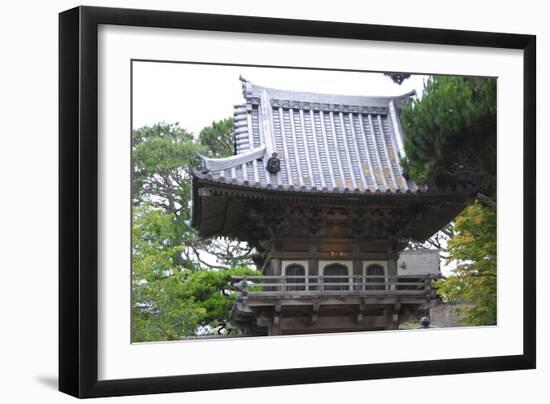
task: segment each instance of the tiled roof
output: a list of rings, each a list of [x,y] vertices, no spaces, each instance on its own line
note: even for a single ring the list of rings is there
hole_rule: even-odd
[[[200,163],[193,171],[196,177],[212,181],[239,185],[254,188],[312,192],[415,192],[424,190],[404,177],[398,160],[404,155],[403,137],[398,115],[401,107],[407,103],[414,92],[395,97],[368,97],[296,92],[267,88],[255,85],[241,78],[245,103],[235,106],[234,114],[235,144],[235,156],[217,159],[199,155]],[[271,174],[266,167],[274,152],[279,160],[279,170]]]

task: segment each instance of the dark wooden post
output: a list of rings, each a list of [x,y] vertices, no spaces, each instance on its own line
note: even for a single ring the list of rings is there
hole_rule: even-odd
[[[315,290],[315,289],[317,285],[311,285],[312,284],[316,284],[317,280],[316,276],[318,276],[319,272],[319,261],[317,257],[313,257],[315,258],[309,258],[308,261],[308,275],[310,286],[309,284],[308,286],[309,290]]]
[[[397,277],[398,273],[397,260],[396,258],[392,258],[388,260],[387,269],[387,277],[389,281],[391,283],[387,289],[392,290],[396,290]]]
[[[273,276],[281,276],[282,274],[281,259],[279,258],[271,258],[270,265],[270,269],[272,277]]]
[[[282,308],[281,304],[276,304],[274,308],[272,325],[269,329],[269,335],[281,335],[281,314]]]
[[[352,280],[353,278],[353,284],[355,284],[361,281],[361,285],[356,285],[354,286],[354,290],[363,290],[363,261],[360,259],[353,259],[353,275]]]
[[[399,326],[399,306],[397,305],[395,306],[391,305],[386,307],[384,314],[386,326],[387,331],[388,330],[397,330]]]
[[[269,266],[269,271],[271,276],[282,276],[281,259],[279,258],[271,258]],[[270,290],[277,291],[282,291],[282,290],[281,286],[273,286]],[[270,283],[280,283],[280,280],[276,279],[272,279],[268,280]]]

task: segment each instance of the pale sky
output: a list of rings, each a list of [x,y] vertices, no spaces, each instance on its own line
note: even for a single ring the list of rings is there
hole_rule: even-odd
[[[196,134],[204,127],[218,120],[233,116],[233,105],[243,103],[240,75],[257,85],[288,90],[305,91],[346,95],[380,96],[392,96],[406,93],[414,89],[421,95],[424,80],[426,76],[416,75],[404,81],[402,85],[397,85],[389,78],[380,73],[325,71],[297,69],[229,66],[197,65],[178,63],[133,62],[133,129],[163,121],[170,123],[179,122],[180,126]]]

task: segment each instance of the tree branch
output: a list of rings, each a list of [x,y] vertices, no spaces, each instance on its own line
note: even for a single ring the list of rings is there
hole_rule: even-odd
[[[227,269],[227,267],[226,266],[222,266],[210,264],[201,259],[200,255],[195,247],[191,245],[192,246],[190,246],[194,253],[198,261],[205,266],[210,268],[221,269]]]

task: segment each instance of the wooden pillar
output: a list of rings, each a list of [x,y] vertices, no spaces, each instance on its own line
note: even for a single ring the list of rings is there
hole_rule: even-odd
[[[388,260],[388,275],[393,276],[397,276],[398,272],[397,271],[397,259],[393,258],[392,258]]]
[[[308,259],[308,270],[307,274],[311,277],[316,277],[320,275],[319,270],[319,259],[317,253],[319,250],[319,245],[317,241],[313,241],[308,244],[308,252],[310,256]],[[318,284],[318,278],[309,278],[309,282],[313,284]],[[308,290],[318,290],[316,285],[312,286],[310,285]]]
[[[281,327],[280,320],[276,323],[278,324],[273,323],[273,325],[269,327],[269,336],[281,335]]]
[[[264,270],[264,275],[268,277],[271,276],[281,276],[281,260],[278,258],[270,258],[270,259]],[[277,287],[266,286],[264,291],[278,291]],[[277,283],[277,280],[275,279],[266,278],[265,281],[266,284],[273,283]]]
[[[281,335],[281,323],[282,311],[282,307],[279,302],[274,308],[272,325],[269,328],[269,335]]]
[[[399,303],[394,305],[389,305],[385,308],[384,313],[385,320],[386,326],[386,330],[398,330],[399,326],[399,313],[401,306]]]
[[[315,258],[309,258],[308,261],[308,273],[307,273],[309,277],[315,277],[319,275],[319,261],[317,257],[313,257]],[[310,285],[313,284],[317,284],[317,278],[309,278],[309,290],[316,290],[316,285]]]
[[[398,269],[397,264],[397,260],[396,258],[392,258],[387,261],[387,275],[390,281],[390,282],[394,283],[397,281]],[[390,290],[395,290],[395,286],[393,283],[390,287]]]
[[[361,259],[353,258],[352,263],[353,268],[352,269],[353,278],[352,279],[353,283],[359,283],[364,281],[363,276],[363,260]],[[357,240],[353,242],[352,249],[354,255],[361,254],[361,243]],[[362,287],[360,285],[354,287],[354,290],[362,290]]]
[[[308,261],[308,274],[311,276],[317,276],[319,273],[319,262],[318,258],[314,257],[316,258],[309,258]]]
[[[393,306],[387,306],[384,312],[385,321],[386,325],[386,330],[397,330],[399,325],[398,316],[398,311],[394,310]]]
[[[363,269],[363,260],[359,259],[353,259],[352,263],[353,267],[353,276],[352,280],[354,284],[361,283],[362,283]],[[356,285],[353,290],[362,290],[362,288],[360,285]]]
[[[270,264],[270,268],[271,276],[282,276],[281,259],[279,258],[271,258]]]

